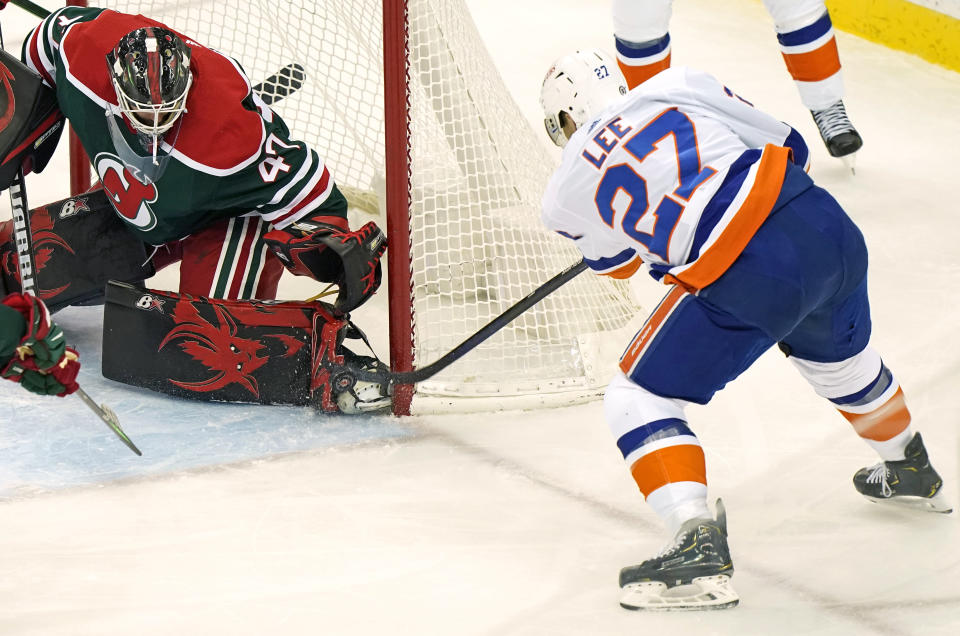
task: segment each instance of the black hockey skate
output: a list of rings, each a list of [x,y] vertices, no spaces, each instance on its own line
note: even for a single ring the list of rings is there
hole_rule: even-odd
[[[686,522],[677,534],[673,544],[667,547],[656,557],[621,570],[619,582],[623,591],[619,604],[626,609],[666,611],[720,609],[736,606],[740,599],[729,583],[734,571],[727,543],[726,514],[722,501],[718,499],[716,504],[717,520],[707,518],[695,519]]]
[[[942,480],[930,463],[920,434],[916,433],[906,447],[904,460],[881,462],[873,466],[860,469],[853,477],[854,486],[864,497],[875,502],[895,504],[934,512],[949,513],[953,509],[942,493]]]
[[[850,121],[841,99],[833,104],[821,110],[812,110],[811,113],[830,155],[844,160],[844,163],[853,170],[853,154],[861,148],[863,144],[862,139]]]

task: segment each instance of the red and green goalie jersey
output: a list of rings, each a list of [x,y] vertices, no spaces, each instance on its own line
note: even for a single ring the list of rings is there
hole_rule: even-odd
[[[55,89],[60,107],[76,132],[119,216],[144,242],[157,245],[182,238],[221,219],[257,214],[280,230],[308,215],[322,214],[346,219],[346,202],[320,156],[303,141],[292,139],[283,120],[252,91],[250,82],[236,61],[181,35],[191,50],[191,68],[195,79],[187,99],[187,114],[166,134],[155,159],[145,136],[137,134],[122,116],[105,57],[125,34],[144,26],[164,26],[148,18],[96,8],[66,7],[51,14],[34,29],[24,42],[22,60]]]

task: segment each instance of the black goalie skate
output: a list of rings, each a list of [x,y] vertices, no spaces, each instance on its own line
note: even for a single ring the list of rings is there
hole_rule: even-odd
[[[342,413],[350,414],[387,412],[392,406],[392,399],[389,394],[387,385],[383,383],[367,381],[356,379],[350,372],[340,372],[333,375],[333,388],[338,407]],[[342,345],[341,352],[346,362],[354,368],[369,372],[388,371],[387,365],[374,356],[359,355]]]
[[[727,543],[726,516],[722,501],[718,499],[716,504],[717,520],[706,518],[690,520],[683,525],[677,534],[673,544],[664,549],[659,555],[638,565],[622,568],[620,575],[620,585],[623,590],[619,604],[626,609],[664,611],[718,609],[733,607],[739,603],[739,597],[729,583],[734,571]]]
[[[935,512],[948,513],[953,509],[942,493],[942,480],[930,463],[920,434],[916,433],[906,447],[904,460],[881,462],[873,466],[860,469],[853,477],[854,486],[863,496],[874,502],[889,503]]]
[[[847,166],[854,170],[853,154],[861,148],[863,144],[862,138],[849,120],[842,99],[823,109],[810,111],[830,155],[842,159]]]

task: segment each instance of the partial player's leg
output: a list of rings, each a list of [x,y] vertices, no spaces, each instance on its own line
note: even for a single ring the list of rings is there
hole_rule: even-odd
[[[739,599],[729,583],[734,570],[728,547],[724,512],[718,504],[716,519],[708,507],[704,453],[696,436],[688,426],[683,410],[689,402],[706,404],[715,393],[749,367],[775,341],[766,334],[676,286],[661,302],[623,354],[619,365],[624,375],[612,380],[605,397],[605,416],[633,477],[646,500],[664,522],[673,539],[658,556],[621,571],[621,605],[629,609],[668,610],[715,609],[735,606]]]
[[[839,285],[780,340],[780,347],[813,387],[817,394],[829,400],[851,424],[858,435],[877,452],[881,460],[877,465],[860,470],[853,479],[856,489],[871,500],[910,505],[938,512],[950,512],[950,507],[940,492],[942,480],[930,464],[919,433],[914,434],[903,392],[893,374],[884,364],[879,354],[868,346],[871,332],[871,325],[866,275],[867,254],[862,235],[830,196],[817,187],[794,202],[776,222],[795,236],[801,235],[804,226],[798,222],[804,214],[822,235],[831,237],[833,245],[821,243],[817,255],[828,261],[839,255],[836,269],[841,275]]]
[[[216,298],[274,300],[276,296],[279,280],[283,270],[282,264],[266,246],[262,239],[270,226],[258,217],[238,217],[217,222],[186,238],[160,247],[154,255],[154,264],[158,270],[172,262],[180,261],[180,293]]]
[[[810,110],[829,153],[836,158],[852,155],[862,146],[862,139],[850,121],[842,101],[844,90],[840,60],[831,20],[823,0],[763,0],[774,21],[780,48],[788,70],[795,81],[803,104]]]
[[[647,502],[664,522],[672,539],[657,556],[621,570],[619,583],[622,590],[620,605],[628,609],[667,610],[718,609],[736,605],[739,597],[729,584],[734,569],[727,542],[725,515],[718,499],[716,520],[707,507],[706,472],[704,454],[697,438],[686,424],[683,408],[687,402],[663,397],[647,391],[621,375],[609,385],[605,399],[606,416],[621,452]]]
[[[873,466],[860,469],[853,477],[855,489],[871,501],[899,504],[936,512],[951,512],[951,506],[942,493],[942,479],[930,463],[920,433],[912,431],[910,414],[902,390],[893,374],[883,363],[878,353],[869,346],[856,355],[837,362],[815,362],[791,356],[791,360],[819,395],[829,400],[851,424],[856,432],[879,456],[881,461]]]
[[[668,30],[672,9],[672,0],[613,0],[613,15],[615,42],[618,63],[627,81],[628,87],[632,89],[661,71],[669,68],[671,60],[671,48]]]

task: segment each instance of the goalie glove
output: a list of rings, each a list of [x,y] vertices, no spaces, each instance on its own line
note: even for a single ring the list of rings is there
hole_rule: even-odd
[[[6,297],[2,303],[23,315],[26,323],[26,332],[19,344],[13,357],[0,372],[4,378],[20,383],[26,390],[42,395],[57,395],[63,397],[77,390],[78,386],[76,379],[80,367],[79,356],[73,348],[67,347],[64,335],[60,327],[52,323],[46,306],[37,298],[29,294],[14,293]]]
[[[356,231],[334,225],[326,220],[344,223],[339,217],[321,217],[299,221],[281,230],[272,230],[264,235],[264,240],[292,274],[303,276],[308,276],[318,281],[334,283],[340,288],[334,306],[339,312],[347,313],[360,306],[374,294],[380,286],[382,274],[380,260],[387,246],[386,239],[379,227],[373,222],[369,222]]]

